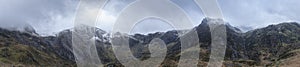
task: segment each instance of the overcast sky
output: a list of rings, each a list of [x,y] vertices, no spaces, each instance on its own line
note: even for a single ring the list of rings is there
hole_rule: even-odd
[[[4,27],[10,24],[13,26],[17,27],[20,25],[24,25],[28,24],[33,26],[40,35],[52,35],[66,29],[72,28],[72,25],[78,4],[79,0],[0,0],[0,27]],[[267,26],[267,25],[290,21],[300,21],[300,0],[239,0],[218,0],[220,7],[225,18],[224,20],[234,26],[245,28],[259,28]],[[106,31],[111,31],[115,21],[121,10],[123,10],[126,6],[135,1],[136,0],[109,0],[103,9],[103,13],[101,18],[99,18],[96,26]],[[150,32],[171,30],[173,27],[164,22],[156,19],[148,19],[142,21],[138,24],[134,28],[132,32],[135,33],[146,33]],[[173,2],[184,10],[192,20],[194,26],[199,25],[204,17],[200,9],[193,0],[170,0]]]

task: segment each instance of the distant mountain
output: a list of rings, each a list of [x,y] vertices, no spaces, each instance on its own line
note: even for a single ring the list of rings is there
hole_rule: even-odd
[[[242,32],[245,32],[250,31],[256,29],[250,26],[238,26],[236,27],[242,30]]]
[[[227,48],[226,50],[224,66],[233,67],[246,66],[286,66],[286,64],[296,65],[299,63],[291,61],[299,61],[300,59],[293,59],[300,56],[299,46],[300,42],[300,24],[293,22],[283,23],[276,25],[271,25],[267,27],[253,30],[246,32],[241,32],[241,30],[228,24],[225,24],[226,28],[227,40]],[[37,35],[29,33],[10,30],[0,28],[0,64],[22,66],[76,66],[75,58],[73,53],[72,42],[72,32],[74,29],[65,30],[59,33],[55,36],[48,36],[44,37]],[[150,57],[151,53],[148,49],[148,45],[152,39],[156,38],[160,38],[166,43],[167,47],[167,56],[161,66],[172,67],[177,66],[178,59],[180,56],[180,35],[184,35],[182,33],[189,32],[186,30],[171,30],[173,31],[151,33],[146,35],[141,34],[129,35],[122,35],[129,38],[129,45],[135,57],[141,60],[145,60]],[[93,27],[82,25],[80,29],[86,30],[86,32],[93,32],[94,28],[96,34],[90,38],[96,40],[96,46],[99,57],[103,63],[107,66],[114,66],[118,67],[122,66],[118,61],[113,53],[112,48],[110,41],[111,37],[109,36],[110,34],[100,29]],[[200,60],[198,65],[205,66],[209,60],[211,44],[211,37],[209,25],[213,22],[225,22],[221,19],[205,18],[199,26],[192,28],[197,31],[201,49],[200,54]],[[34,31],[32,28],[30,31]]]

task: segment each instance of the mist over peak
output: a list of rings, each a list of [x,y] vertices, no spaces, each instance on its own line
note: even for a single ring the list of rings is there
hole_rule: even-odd
[[[18,31],[26,33],[35,34],[33,35],[38,35],[36,32],[35,28],[33,27],[29,24],[27,22],[15,20],[11,21],[13,20],[1,20],[0,23],[1,21],[0,28],[6,29],[12,31]]]

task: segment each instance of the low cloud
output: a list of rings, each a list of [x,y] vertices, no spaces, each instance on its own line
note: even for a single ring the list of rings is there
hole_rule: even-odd
[[[11,25],[16,27],[20,27],[28,25],[30,25],[36,29],[36,31],[42,35],[48,35],[52,33],[67,27],[72,26],[70,25],[72,18],[72,17],[76,8],[76,4],[79,2],[76,0],[1,0],[0,5],[0,21],[1,25],[0,27],[9,28],[2,25],[3,24]]]

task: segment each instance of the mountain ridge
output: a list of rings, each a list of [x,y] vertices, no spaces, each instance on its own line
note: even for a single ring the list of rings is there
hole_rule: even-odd
[[[266,65],[269,66],[273,66],[280,61],[297,55],[294,50],[300,49],[299,43],[300,37],[300,25],[294,21],[290,23],[283,23],[275,25],[270,25],[266,27],[257,29],[251,31],[245,32],[241,32],[238,28],[234,27],[229,24],[223,24],[226,26],[227,42],[227,46],[224,65],[227,66],[262,66]],[[27,33],[22,32],[5,30],[0,28],[0,39],[12,39],[10,40],[0,40],[0,44],[5,46],[1,47],[9,48],[13,48],[6,46],[6,42],[14,42],[14,44],[21,44],[36,49],[35,51],[41,52],[43,54],[49,54],[53,57],[58,57],[57,60],[62,60],[67,62],[61,63],[62,64],[53,62],[52,64],[76,66],[75,62],[75,58],[72,51],[72,29],[68,29],[63,31],[59,33],[55,36],[37,36]],[[134,56],[139,59],[144,60],[150,57],[151,53],[149,52],[147,44],[154,38],[161,38],[167,45],[168,49],[167,53],[167,57],[161,66],[175,66],[178,61],[180,50],[180,45],[179,36],[181,32],[185,32],[185,30],[173,30],[173,31],[150,33],[145,35],[141,34],[129,35],[129,40],[130,46]],[[96,46],[98,53],[99,57],[103,62],[107,66],[122,66],[117,60],[117,59],[113,53],[112,48],[110,41],[110,34],[98,28],[94,27],[83,26],[82,30],[83,29],[91,29],[96,30],[94,37],[96,41]],[[198,32],[199,41],[201,44],[200,49],[201,47],[200,60],[199,65],[207,65],[208,59],[209,59],[211,38],[210,29],[207,23],[209,21],[216,21],[220,22],[220,19],[213,19],[205,18],[200,25],[193,28]],[[26,65],[28,63],[22,62],[14,61],[15,63],[22,64]],[[44,61],[43,63],[33,64],[31,65],[37,65],[46,64]],[[23,49],[28,50],[34,51],[28,48]],[[0,53],[0,59],[5,57],[1,57]],[[44,59],[42,57],[37,59]]]

